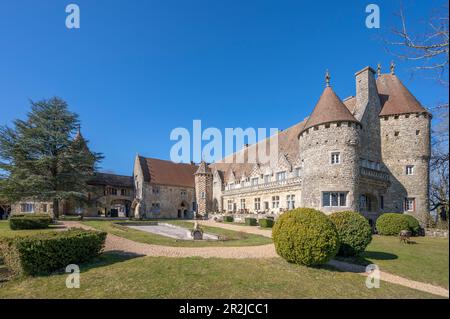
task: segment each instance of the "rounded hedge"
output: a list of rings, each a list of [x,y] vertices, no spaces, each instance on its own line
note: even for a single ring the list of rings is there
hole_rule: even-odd
[[[317,210],[306,208],[299,208],[284,213],[278,218],[273,227],[272,235],[277,253],[287,261],[308,266],[318,265],[326,263],[336,255],[339,249],[339,237],[335,226],[331,220],[323,213]]]
[[[329,216],[336,227],[340,241],[340,248],[338,254],[342,256],[357,256],[364,252],[365,249],[372,239],[372,231],[367,219],[357,212],[349,211],[334,212]]]
[[[405,217],[406,215],[398,213],[384,213],[378,218],[376,222],[376,226],[377,230],[380,235],[399,235],[401,230],[409,230],[409,223],[407,218]]]
[[[420,232],[420,224],[418,220],[414,217],[411,215],[406,214],[402,216],[404,216],[408,222],[409,226],[408,226],[413,235],[418,235]]]

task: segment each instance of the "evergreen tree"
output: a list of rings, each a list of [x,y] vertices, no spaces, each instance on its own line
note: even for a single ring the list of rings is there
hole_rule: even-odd
[[[66,102],[59,98],[55,97],[45,101],[31,102],[31,110],[26,121],[20,120],[14,121],[13,128],[6,126],[0,126],[0,169],[3,173],[0,182],[0,196],[12,202],[31,198],[36,200],[53,202],[53,211],[55,219],[59,217],[59,205],[62,200],[74,200],[80,202],[86,201],[87,181],[93,174],[96,168],[96,163],[104,157],[100,153],[92,153],[87,146],[87,141],[80,135],[78,115],[69,111]],[[72,137],[78,128],[78,132],[75,138]]]

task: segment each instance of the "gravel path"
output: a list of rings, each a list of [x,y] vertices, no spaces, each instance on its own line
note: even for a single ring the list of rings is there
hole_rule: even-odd
[[[242,259],[247,258],[266,258],[277,257],[274,246],[273,244],[255,246],[233,247],[175,247],[147,244],[137,242],[111,234],[108,234],[105,245],[105,251],[115,251],[123,253],[150,256],[181,257],[191,257],[195,256],[207,258],[211,257],[222,258],[238,258]],[[93,229],[92,227],[73,221],[64,221],[63,223],[68,227],[75,227],[87,229]]]
[[[227,258],[237,259],[252,258],[271,258],[278,257],[273,244],[255,246],[233,247],[173,247],[147,244],[137,242],[108,233],[105,245],[105,251],[113,251],[125,254],[148,256],[180,257]],[[440,296],[449,298],[449,291],[445,288],[425,283],[412,280],[385,272],[380,271],[380,279],[384,281],[418,290]],[[245,226],[207,221],[200,221],[204,225],[224,228],[237,231],[241,231],[271,237],[271,230],[264,230],[250,226]],[[365,272],[365,267],[360,265],[352,264],[336,260],[332,260],[328,264],[342,271],[355,273],[366,276],[370,274]],[[93,229],[93,228],[75,221],[62,221],[67,228],[76,227],[86,229]]]

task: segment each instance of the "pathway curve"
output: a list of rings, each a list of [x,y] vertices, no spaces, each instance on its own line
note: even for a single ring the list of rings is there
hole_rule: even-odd
[[[232,247],[175,247],[147,244],[137,242],[108,233],[105,245],[105,251],[114,251],[125,254],[134,254],[146,256],[180,257],[227,258],[237,259],[252,258],[271,258],[278,257],[273,244],[254,246]],[[384,281],[418,290],[448,298],[449,296],[449,291],[442,287],[412,280],[385,272],[380,271],[380,279]],[[271,230],[265,230],[250,226],[245,226],[207,221],[201,221],[201,225],[219,227],[232,230],[246,232],[271,237]],[[367,276],[370,274],[365,272],[365,267],[360,265],[353,264],[335,260],[331,260],[328,264],[342,271],[356,273],[362,275]],[[63,224],[68,228],[76,227],[86,229],[94,229],[94,228],[75,221],[63,221]]]
[[[116,251],[124,253],[151,256],[182,257],[191,257],[195,256],[207,258],[211,257],[222,258],[237,258],[241,259],[248,258],[268,258],[277,257],[274,246],[273,244],[254,246],[230,247],[174,247],[141,243],[121,237],[108,233],[105,245],[105,251]],[[87,229],[95,229],[91,227],[75,221],[63,221],[67,228],[75,227]]]

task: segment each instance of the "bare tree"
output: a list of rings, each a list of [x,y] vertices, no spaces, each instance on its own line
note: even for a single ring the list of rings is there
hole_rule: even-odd
[[[406,60],[415,64],[414,70],[429,75],[448,92],[449,80],[449,28],[448,1],[444,1],[442,5],[435,9],[431,17],[425,22],[414,21],[413,28],[408,27],[406,16],[402,7],[399,13],[400,27],[392,29],[393,40],[385,40],[389,52],[400,59]],[[430,187],[430,208],[438,213],[440,226],[448,226],[449,202],[449,153],[448,149],[449,131],[449,107],[448,94],[446,94],[445,100],[441,103],[430,108],[434,118],[432,128],[432,149]]]

